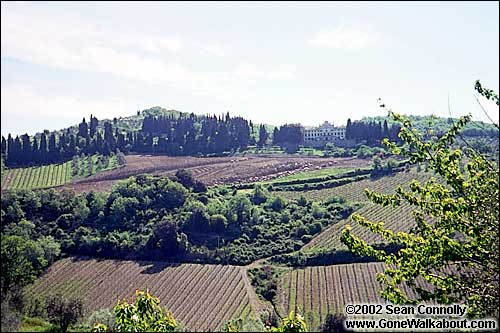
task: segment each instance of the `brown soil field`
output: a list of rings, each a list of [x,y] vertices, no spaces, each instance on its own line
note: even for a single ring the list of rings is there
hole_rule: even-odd
[[[71,189],[78,193],[92,190],[99,191],[109,191],[114,184],[119,180],[143,173],[149,173],[157,175],[164,175],[173,174],[180,169],[185,169],[191,171],[194,177],[207,185],[228,184],[269,180],[299,172],[325,168],[344,167],[364,167],[370,165],[371,161],[354,158],[334,158],[300,157],[289,155],[260,156],[230,157],[212,157],[208,158],[188,157],[157,156],[152,155],[127,155],[126,160],[126,165],[121,168],[100,173],[80,181],[70,183],[60,187],[62,189]]]
[[[87,313],[103,308],[113,308],[119,300],[125,299],[131,303],[135,298],[135,289],[149,290],[152,295],[160,299],[160,304],[169,310],[180,324],[190,331],[209,331],[220,330],[225,323],[233,318],[250,315],[253,310],[256,296],[252,288],[245,280],[246,271],[244,267],[223,265],[181,264],[170,264],[158,262],[110,260],[91,259],[83,257],[73,257],[56,261],[41,278],[28,288],[28,293],[40,296],[46,296],[58,291],[67,297],[77,296],[83,300]]]

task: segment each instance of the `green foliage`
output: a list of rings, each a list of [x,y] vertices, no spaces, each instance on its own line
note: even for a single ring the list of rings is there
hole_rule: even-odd
[[[476,80],[475,85],[475,87],[474,87],[477,92],[487,99],[493,101],[497,104],[495,105],[499,105],[499,99],[498,94],[493,91],[493,90],[485,88],[483,88],[480,82],[480,80]]]
[[[321,324],[320,331],[326,333],[345,332],[345,330],[343,322],[344,322],[346,318],[344,315],[340,314],[333,314],[329,313],[326,317],[324,323]]]
[[[253,195],[251,200],[254,204],[259,205],[267,201],[268,195],[269,195],[267,190],[261,185],[256,185],[254,189]]]
[[[295,314],[294,311],[291,311],[288,317],[283,318],[281,324],[278,328],[269,330],[275,332],[307,332],[307,327],[306,323],[303,318],[300,314]]]
[[[2,296],[1,302],[0,321],[1,326],[1,330],[7,332],[14,332],[18,330],[21,320],[21,314],[13,308],[11,304],[9,304],[9,300]]]
[[[175,174],[175,176],[182,185],[187,188],[192,188],[194,184],[195,180],[190,172],[184,169],[179,169]]]
[[[252,284],[255,288],[257,294],[262,296],[267,301],[273,302],[277,294],[278,283],[278,279],[280,272],[271,266],[262,266],[264,267],[253,268],[248,271]]]
[[[273,210],[278,212],[284,209],[286,204],[286,203],[285,199],[280,196],[277,196],[277,195],[273,197],[270,202],[270,206]]]
[[[61,332],[66,332],[69,326],[76,323],[83,315],[83,304],[81,300],[74,298],[67,299],[59,293],[50,297],[46,300],[47,312],[48,317],[51,323],[55,324],[59,327]]]
[[[294,201],[288,201],[276,196],[267,196],[266,191],[257,189],[254,193],[233,195],[224,188],[218,188],[205,193],[197,193],[170,179],[148,175],[140,175],[118,183],[110,193],[90,193],[78,195],[68,191],[43,190],[35,192],[26,190],[9,192],[2,196],[2,235],[20,235],[27,238],[40,240],[40,244],[48,263],[53,261],[61,251],[74,254],[118,258],[156,260],[181,260],[191,262],[245,264],[259,258],[297,250],[329,224],[341,218],[342,212],[347,213],[352,209],[349,205],[338,205],[334,207],[329,203],[323,203],[312,206],[304,201],[300,206]]]
[[[239,332],[237,324],[231,321],[230,321],[226,323],[223,328],[223,332]]]
[[[104,331],[109,330],[114,332],[114,325],[116,321],[115,314],[108,309],[102,309],[95,311],[90,315],[86,321],[87,325],[91,327],[96,327],[100,329],[104,328]]]
[[[114,312],[116,317],[116,321],[114,325],[114,331],[119,332],[173,332],[177,326],[177,322],[171,313],[163,309],[160,305],[160,300],[154,297],[148,292],[137,290],[135,303],[129,303],[125,301],[119,302],[114,308]],[[107,326],[103,323],[95,323],[92,329],[93,332],[103,332],[108,330]]]
[[[393,153],[408,156],[411,163],[426,163],[430,169],[440,176],[442,183],[432,177],[423,184],[413,180],[408,191],[399,186],[394,195],[382,195],[366,190],[367,195],[371,201],[377,204],[398,206],[405,201],[415,206],[414,216],[417,226],[412,232],[395,233],[384,228],[384,224],[372,222],[358,214],[353,214],[353,220],[379,234],[389,242],[400,244],[404,247],[397,252],[389,254],[381,250],[377,250],[352,233],[349,225],[342,231],[342,240],[353,252],[376,257],[390,266],[378,278],[385,286],[382,297],[395,303],[414,303],[431,300],[441,303],[465,302],[468,306],[468,314],[473,317],[498,316],[499,302],[498,270],[499,252],[498,226],[499,214],[498,192],[499,186],[498,164],[489,160],[481,154],[469,148],[464,152],[450,147],[461,130],[470,120],[471,116],[465,116],[454,122],[448,132],[439,137],[426,139],[414,128],[410,119],[390,112],[391,116],[403,125],[398,136],[407,144],[402,147],[386,141]],[[404,282],[417,293],[415,299],[405,294],[400,288]],[[432,225],[425,221],[424,216],[434,217],[437,222]],[[418,283],[416,279],[422,279],[426,284]]]
[[[399,163],[393,158],[388,158],[387,160],[383,161],[379,156],[375,156],[373,159],[372,170],[370,174],[372,178],[380,177],[382,176],[391,174],[396,171],[399,165]]]
[[[24,286],[32,282],[42,271],[48,264],[48,260],[45,257],[45,253],[40,243],[20,236],[2,235],[1,240],[1,288],[4,293],[15,285],[20,286]]]
[[[317,219],[319,219],[324,217],[326,213],[326,210],[320,206],[317,202],[314,202],[311,207],[313,217]]]
[[[303,318],[300,314],[295,314],[292,310],[288,316],[282,319],[279,325],[275,327],[267,325],[262,327],[263,328],[258,327],[260,332],[307,332],[307,327],[306,323]],[[248,326],[243,325],[243,321],[239,320],[232,320],[225,324],[223,328],[223,332],[239,332],[254,331],[252,330],[247,330]]]
[[[110,156],[101,154],[91,154],[87,155],[85,154],[77,155],[73,156],[71,163],[72,173],[75,178],[84,178],[96,174],[100,172],[112,170],[117,168],[120,166],[125,164],[125,158],[121,152],[116,153],[118,154],[110,154]]]

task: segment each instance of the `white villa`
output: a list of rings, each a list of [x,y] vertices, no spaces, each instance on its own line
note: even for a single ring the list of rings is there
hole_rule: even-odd
[[[336,127],[332,124],[327,121],[317,127],[304,127],[304,145],[318,146],[323,145],[330,142],[334,143],[339,140],[345,140],[345,127]]]

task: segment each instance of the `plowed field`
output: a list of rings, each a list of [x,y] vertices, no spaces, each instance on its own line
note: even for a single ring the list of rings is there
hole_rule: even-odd
[[[127,155],[126,160],[126,166],[117,170],[103,172],[85,179],[62,187],[75,190],[77,192],[84,192],[92,190],[103,191],[109,191],[118,180],[125,179],[131,176],[143,173],[150,173],[160,175],[172,174],[183,168],[191,171],[195,178],[202,181],[208,185],[241,183],[268,180],[298,172],[326,168],[351,168],[364,167],[370,165],[371,161],[352,158],[330,158],[298,157],[289,155],[265,157],[256,156],[242,157],[212,157],[208,158],[143,155]]]

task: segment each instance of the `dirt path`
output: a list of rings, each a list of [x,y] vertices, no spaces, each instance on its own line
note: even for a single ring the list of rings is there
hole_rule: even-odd
[[[264,312],[270,312],[270,308],[272,308],[272,305],[266,302],[261,300],[256,293],[254,288],[251,284],[250,280],[248,276],[248,270],[245,265],[241,270],[242,277],[250,299],[250,303],[252,311],[258,319],[260,318],[260,314]]]

